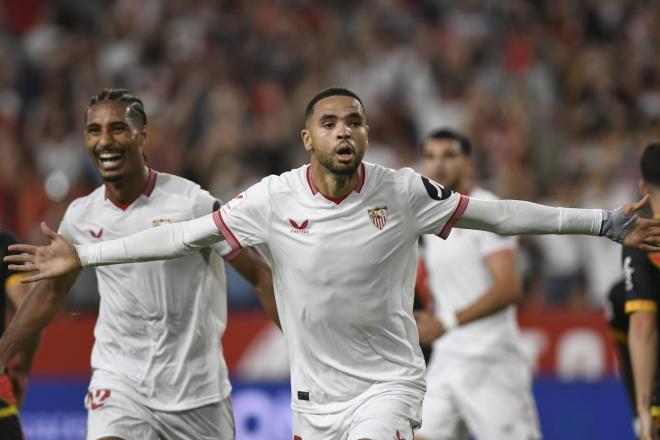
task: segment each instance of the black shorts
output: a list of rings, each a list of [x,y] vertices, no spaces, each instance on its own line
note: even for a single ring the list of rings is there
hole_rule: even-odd
[[[16,406],[8,403],[1,399],[0,400],[0,439],[5,440],[24,440],[24,438]]]

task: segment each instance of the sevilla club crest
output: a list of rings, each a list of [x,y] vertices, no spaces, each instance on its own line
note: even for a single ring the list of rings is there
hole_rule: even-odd
[[[368,214],[370,219],[375,226],[380,230],[384,228],[386,223],[388,210],[387,207],[379,207],[375,208],[368,209]]]

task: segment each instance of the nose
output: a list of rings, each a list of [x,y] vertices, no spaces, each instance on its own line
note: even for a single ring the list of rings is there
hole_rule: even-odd
[[[105,147],[110,145],[114,142],[113,141],[110,131],[103,129],[99,137],[98,146],[101,147]]]
[[[352,134],[351,128],[346,124],[342,123],[339,123],[337,127],[337,138],[341,140],[350,139]]]

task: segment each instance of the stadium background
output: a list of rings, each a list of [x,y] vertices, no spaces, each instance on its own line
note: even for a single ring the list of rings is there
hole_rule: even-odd
[[[0,0],[0,225],[31,242],[43,241],[37,226],[42,219],[56,226],[70,201],[100,184],[82,144],[82,117],[88,99],[103,87],[126,86],[144,100],[149,119],[148,162],[157,170],[189,177],[225,200],[265,175],[298,166],[307,160],[298,135],[306,102],[314,92],[330,84],[350,87],[364,99],[372,140],[367,160],[394,167],[417,165],[416,140],[434,127],[449,126],[464,130],[474,141],[479,181],[498,195],[567,206],[612,208],[637,197],[638,157],[642,145],[657,138],[660,113],[660,25],[660,3],[625,0],[450,1],[444,0],[316,1],[294,0]],[[602,318],[607,288],[620,277],[618,246],[601,239],[578,237],[523,238],[520,258],[526,296],[520,310],[526,345],[537,370],[536,392],[543,429],[548,439],[631,439],[630,411],[615,373],[615,359]],[[70,296],[65,313],[46,331],[23,413],[29,439],[82,439],[85,419],[82,402],[89,371],[89,350],[98,298],[92,273],[85,273]],[[282,340],[260,311],[250,290],[235,274],[230,274],[230,317],[226,345],[235,387],[238,439],[288,439],[287,359],[282,357]]]

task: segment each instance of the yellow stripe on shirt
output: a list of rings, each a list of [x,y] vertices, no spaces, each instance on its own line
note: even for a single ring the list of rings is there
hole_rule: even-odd
[[[9,405],[9,406],[2,408],[0,408],[0,418],[4,418],[16,415],[18,415],[18,410],[16,406],[14,405]]]
[[[631,313],[639,311],[657,312],[657,305],[655,301],[651,300],[630,300],[625,302],[625,313]]]

